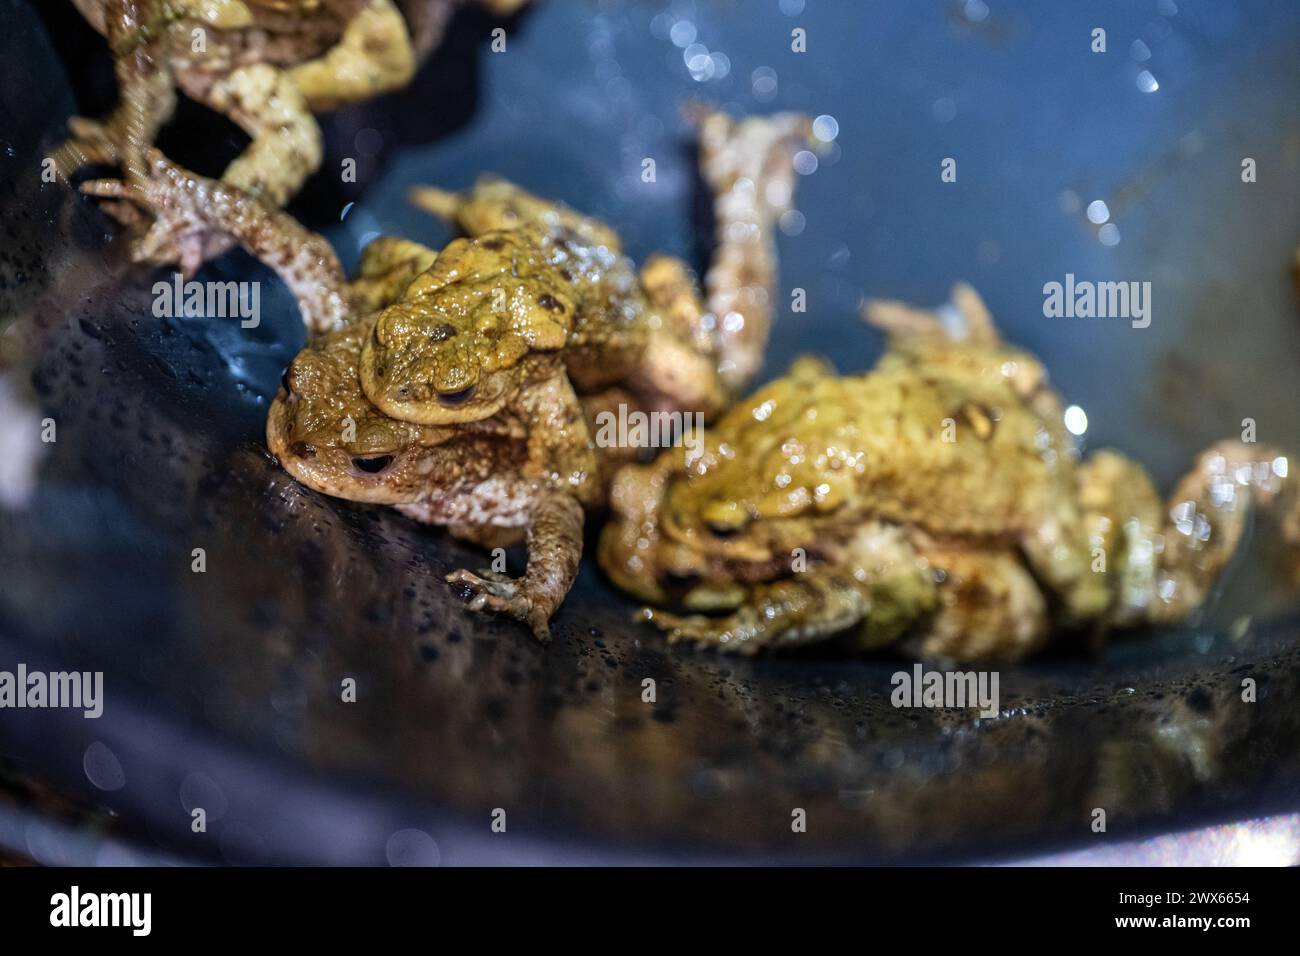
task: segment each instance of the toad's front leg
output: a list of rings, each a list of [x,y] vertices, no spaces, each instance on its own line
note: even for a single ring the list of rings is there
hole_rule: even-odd
[[[328,241],[298,224],[291,216],[228,184],[202,177],[169,162],[155,149],[147,152],[148,176],[126,180],[91,180],[81,187],[86,193],[139,205],[154,215],[154,225],[136,243],[135,255],[138,261],[167,261],[166,250],[179,249],[182,271],[188,276],[198,270],[215,237],[230,237],[277,272],[297,300],[304,323],[310,332],[327,332],[344,326],[350,314],[349,292],[343,271]]]
[[[927,564],[920,559],[913,545],[897,528],[867,525],[834,554],[834,561],[752,589],[747,602],[726,616],[679,615],[648,609],[641,614],[666,632],[670,643],[684,642],[710,646],[722,651],[750,654],[822,641],[860,624],[859,645],[869,649],[890,644],[936,607],[936,584]]]
[[[577,574],[583,543],[583,508],[571,493],[551,487],[544,487],[538,492],[527,533],[528,566],[522,578],[514,578],[489,570],[474,573],[461,569],[447,575],[447,582],[465,587],[472,596],[469,601],[470,609],[508,615],[529,625],[539,641],[549,641],[549,621],[567,595]]]
[[[683,615],[647,608],[642,611],[642,617],[665,632],[669,643],[686,643],[711,647],[720,651],[751,655],[770,650],[816,642],[841,632],[866,619],[871,611],[870,591],[847,576],[839,579],[829,574],[809,571],[805,577],[782,580],[755,589],[746,604],[723,616]]]

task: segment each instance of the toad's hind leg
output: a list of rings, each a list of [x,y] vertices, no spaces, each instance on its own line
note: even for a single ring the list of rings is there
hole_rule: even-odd
[[[989,346],[999,344],[1000,337],[989,310],[976,290],[969,283],[959,282],[951,290],[949,303],[936,309],[923,309],[898,300],[871,299],[864,303],[861,314],[864,321],[886,333],[894,340],[949,340]]]
[[[699,412],[707,418],[713,417],[724,407],[726,399],[722,381],[717,372],[716,346],[711,319],[700,296],[694,277],[685,263],[675,257],[656,255],[649,258],[640,272],[640,281],[649,305],[660,321],[652,326],[640,362],[629,383],[646,411]]]
[[[780,216],[791,208],[796,177],[792,161],[796,149],[813,145],[811,120],[801,114],[787,113],[736,120],[724,113],[697,107],[691,111],[699,130],[700,171],[714,198],[714,215],[717,246],[705,282],[708,310],[716,325],[719,371],[729,391],[739,392],[761,366],[777,297],[775,227]]]
[[[933,547],[923,547],[922,552],[942,577],[937,608],[905,640],[906,650],[919,657],[963,661],[1016,660],[1044,645],[1049,635],[1048,609],[1038,584],[1014,552]]]
[[[228,184],[201,177],[170,163],[156,150],[146,151],[149,176],[125,182],[118,180],[93,180],[82,185],[85,193],[140,205],[152,214],[155,221],[146,234],[137,241],[136,259],[152,261],[165,249],[181,249],[181,270],[189,276],[200,266],[209,235],[229,236],[277,272],[296,298],[304,323],[310,332],[321,333],[344,327],[350,314],[347,286],[339,262],[326,238],[303,228],[293,217]]]
[[[559,489],[546,489],[539,493],[527,533],[528,566],[522,578],[514,578],[487,569],[477,574],[462,569],[447,575],[447,582],[465,587],[471,594],[470,609],[508,615],[529,625],[539,640],[549,641],[549,621],[569,591],[577,574],[583,543],[583,508],[572,495]]]
[[[227,116],[250,136],[252,142],[227,168],[221,179],[276,206],[282,206],[293,196],[306,178],[319,167],[323,152],[320,129],[304,97],[285,72],[266,64],[257,64],[238,69],[208,86],[183,77],[177,78],[185,92]]]
[[[1252,508],[1260,505],[1277,511],[1286,541],[1294,548],[1300,548],[1300,500],[1291,471],[1296,462],[1276,448],[1224,440],[1205,450],[1168,499],[1160,552],[1147,617],[1158,624],[1182,620],[1203,603],[1236,550],[1245,531]]]
[[[811,643],[831,637],[866,619],[871,609],[870,591],[850,579],[828,574],[809,573],[806,577],[778,581],[755,589],[746,604],[729,614],[715,617],[699,614],[683,615],[647,608],[642,613],[643,618],[663,630],[669,643],[688,643],[741,654],[757,654],[765,651]]]
[[[409,83],[416,70],[416,52],[401,12],[391,0],[370,0],[349,19],[337,45],[318,58],[289,68],[288,75],[313,112],[324,112],[383,93],[399,89]]]
[[[605,224],[559,203],[541,198],[507,180],[489,174],[480,177],[469,190],[455,192],[431,186],[415,186],[406,195],[411,204],[457,226],[471,239],[495,231],[514,231],[527,227],[536,228],[549,237],[562,239],[567,235],[595,247],[604,247],[614,252],[621,252],[621,244],[616,233]]]
[[[73,136],[51,155],[59,175],[66,179],[86,165],[120,166],[126,175],[144,175],[144,150],[153,144],[160,128],[170,119],[176,103],[173,75],[167,63],[171,39],[168,20],[175,14],[165,6],[145,0],[111,0],[96,7],[79,6],[86,19],[105,36],[114,55],[114,71],[119,91],[118,102],[110,116],[102,121],[73,116],[68,123]],[[138,225],[141,218],[133,206],[109,206],[109,211],[126,224]]]

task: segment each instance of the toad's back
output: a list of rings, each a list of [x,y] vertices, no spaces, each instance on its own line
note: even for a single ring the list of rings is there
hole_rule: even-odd
[[[1069,494],[1074,460],[1058,427],[1043,420],[1007,382],[992,378],[976,381],[920,372],[916,366],[888,365],[866,374],[845,377],[796,374],[769,384],[719,422],[708,447],[718,453],[684,490],[703,512],[724,501],[736,504],[749,516],[822,515],[837,522],[873,517],[919,526],[938,535],[1013,536],[1044,512],[1054,494]]]

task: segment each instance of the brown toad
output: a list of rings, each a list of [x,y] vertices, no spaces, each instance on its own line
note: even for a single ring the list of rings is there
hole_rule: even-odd
[[[75,117],[68,122],[73,136],[54,153],[55,166],[65,178],[87,165],[116,165],[128,179],[138,181],[148,175],[144,154],[173,113],[177,90],[230,118],[251,137],[250,145],[225,170],[223,181],[282,206],[322,161],[321,133],[313,115],[403,87],[411,80],[420,59],[438,42],[444,20],[461,0],[408,0],[404,5],[411,27],[394,0],[73,0],[81,14],[110,44],[118,87],[118,104],[104,121]],[[187,274],[230,245],[224,234],[194,229],[180,246],[155,231],[133,245],[136,260],[162,264],[179,261]],[[146,222],[136,206],[108,203],[105,210],[141,234]],[[522,0],[484,0],[495,13],[509,13],[522,4]]]
[[[316,490],[354,499],[392,504],[421,520],[444,524],[479,541],[527,535],[530,561],[523,579],[462,571],[450,577],[473,593],[472,607],[505,612],[528,622],[539,636],[571,585],[581,552],[583,508],[602,500],[609,461],[599,458],[584,406],[711,410],[766,335],[773,295],[764,285],[737,299],[725,281],[771,282],[772,221],[782,206],[760,197],[790,193],[765,189],[768,174],[780,184],[793,176],[789,159],[792,132],[803,131],[807,121],[782,115],[765,120],[704,119],[707,126],[735,132],[703,151],[710,182],[746,195],[726,207],[728,215],[760,227],[731,230],[724,260],[709,275],[710,288],[747,311],[716,331],[684,264],[668,257],[654,258],[637,276],[609,228],[498,181],[484,182],[455,207],[466,224],[519,217],[519,227],[454,242],[440,253],[402,239],[384,238],[366,249],[357,279],[347,283],[328,243],[264,203],[230,186],[192,175],[152,152],[150,177],[141,184],[104,180],[86,185],[89,192],[115,199],[142,201],[156,212],[156,228],[182,236],[194,228],[227,233],[276,270],[295,295],[313,339],[287,377],[268,424],[268,439],[285,468]],[[396,418],[363,395],[366,349],[373,350],[378,328],[401,332],[404,323],[421,328],[436,342],[466,343],[481,374],[472,393],[457,379],[444,383],[444,415],[418,423]],[[489,440],[503,446],[462,468],[447,463],[447,455]],[[736,142],[763,145],[758,157],[736,147]]]
[[[463,196],[423,187],[412,194],[418,206],[455,221],[468,237],[451,243],[406,299],[382,313],[362,355],[362,382],[369,399],[392,416],[433,425],[472,420],[494,414],[522,392],[521,383],[545,364],[567,377],[578,392],[589,394],[618,382],[630,382],[646,406],[692,408],[708,416],[716,413],[760,365],[771,321],[775,284],[774,228],[777,217],[789,207],[794,177],[791,159],[796,146],[810,141],[811,124],[804,116],[788,114],[733,120],[725,114],[698,109],[693,114],[701,132],[701,175],[714,193],[718,246],[706,283],[710,292],[707,311],[700,308],[683,263],[665,256],[651,257],[639,276],[610,227],[557,204],[543,201],[502,180],[484,179]]]
[[[1178,621],[1197,608],[1238,544],[1250,506],[1287,495],[1289,535],[1300,545],[1300,514],[1285,455],[1267,447],[1224,441],[1204,453],[1164,507],[1143,468],[1113,451],[1099,451],[1081,463],[1063,423],[1063,408],[1035,357],[1002,343],[982,302],[968,286],[954,290],[960,324],[894,303],[874,303],[866,317],[889,333],[890,349],[871,372],[841,377],[809,358],[729,411],[707,433],[704,455],[688,467],[671,451],[649,466],[629,465],[618,474],[609,500],[616,517],[602,530],[600,565],[620,587],[650,604],[706,613],[645,612],[670,638],[746,653],[814,642],[856,627],[862,647],[878,647],[902,638],[920,656],[968,660],[1017,658],[1045,644],[1053,625],[1072,627]]]

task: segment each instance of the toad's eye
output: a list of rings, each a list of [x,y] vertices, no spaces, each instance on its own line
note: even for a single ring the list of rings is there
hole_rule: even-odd
[[[733,525],[711,522],[707,524],[713,536],[723,540],[734,538],[740,533],[741,529],[740,525]]]
[[[430,340],[436,342],[441,342],[456,335],[456,329],[452,324],[444,323],[435,327],[430,333]]]
[[[462,405],[472,398],[476,390],[476,386],[469,386],[467,388],[451,392],[440,392],[437,397],[438,403],[447,407],[454,407]]]
[[[370,474],[379,474],[389,467],[394,460],[391,454],[371,457],[356,457],[352,458],[352,464],[357,470]]]
[[[670,586],[683,587],[692,585],[699,580],[700,576],[698,571],[690,569],[679,569],[669,568],[664,571],[665,580]]]

